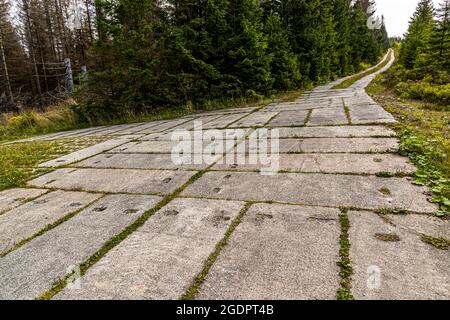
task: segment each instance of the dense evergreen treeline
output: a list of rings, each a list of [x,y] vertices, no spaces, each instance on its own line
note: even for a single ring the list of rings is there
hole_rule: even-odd
[[[368,17],[373,14],[368,8],[372,1],[329,0],[217,0],[96,0],[99,40],[95,42],[92,51],[91,69],[88,80],[80,90],[79,98],[82,102],[82,110],[89,115],[110,115],[126,111],[146,111],[152,107],[189,105],[202,106],[212,101],[223,101],[242,98],[252,98],[270,94],[276,91],[293,89],[312,82],[321,82],[359,70],[362,63],[375,63],[389,44],[384,23],[380,22],[381,28],[368,28]]]
[[[397,87],[398,92],[407,97],[423,99],[439,103],[446,105],[450,105],[450,0],[442,0],[438,8],[434,8],[432,0],[421,0],[410,22],[409,28],[404,41],[401,46],[400,53],[400,64],[392,75],[397,77],[396,81],[400,82]]]
[[[201,107],[209,103],[255,98],[275,92],[293,89],[314,82],[321,82],[360,70],[363,65],[375,63],[389,44],[383,20],[377,28],[369,28],[368,20],[374,20],[371,0],[107,0],[0,0],[0,109],[7,105],[35,106],[53,102],[55,97],[66,98],[64,69],[61,63],[67,58],[71,59],[75,75],[86,64],[89,72],[83,81],[75,79],[77,86],[76,97],[84,114],[94,117],[147,110],[157,107],[186,106],[193,105]]]

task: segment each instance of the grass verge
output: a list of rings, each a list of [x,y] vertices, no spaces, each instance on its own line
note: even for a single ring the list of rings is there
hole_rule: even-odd
[[[414,184],[428,187],[432,190],[428,195],[431,201],[441,206],[436,215],[442,217],[450,217],[450,112],[437,105],[420,101],[401,98],[393,91],[395,84],[390,81],[389,70],[386,75],[378,75],[367,89],[369,95],[395,117],[398,122],[391,125],[400,138],[400,154],[408,157],[418,167],[418,171],[413,175]]]

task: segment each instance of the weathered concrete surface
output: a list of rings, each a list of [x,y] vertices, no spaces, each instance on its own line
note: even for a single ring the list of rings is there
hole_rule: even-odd
[[[325,125],[345,125],[349,124],[346,114],[343,107],[339,108],[329,108],[317,109],[313,110],[310,118],[307,124],[308,126]]]
[[[17,188],[5,190],[0,192],[0,215],[6,211],[17,207],[29,200],[40,196],[49,191],[44,189],[24,188]]]
[[[255,112],[229,126],[231,128],[239,128],[258,127],[262,127],[278,114],[278,112]]]
[[[101,195],[81,192],[73,192],[55,191],[40,197],[8,212],[0,216],[0,254],[12,249],[19,242],[32,236],[47,226],[52,224],[69,214],[81,209],[85,206],[100,198]]]
[[[282,153],[373,153],[394,152],[398,150],[398,140],[395,138],[318,138],[296,139],[289,139],[279,139],[279,152]],[[261,153],[267,142],[264,140],[258,140],[250,142],[247,140],[241,144],[245,144],[245,153]],[[239,153],[244,152],[244,146],[237,147]],[[266,145],[272,146],[272,142],[270,140]]]
[[[146,224],[110,252],[104,258],[91,268],[82,279],[82,290],[73,290],[67,289],[57,295],[55,299],[131,299],[135,300],[148,299],[179,299],[193,282],[197,274],[201,272],[204,263],[217,244],[223,237],[226,230],[244,205],[240,202],[185,199],[176,199],[148,220]]]
[[[195,164],[194,158],[189,155],[182,158],[183,162],[180,164],[173,161],[171,154],[101,154],[76,164],[72,167],[103,168],[126,169],[153,169],[176,170],[201,170],[206,168],[222,157],[222,154],[214,157],[201,157],[201,164]]]
[[[208,153],[214,149],[222,154],[227,150],[233,147],[235,143],[234,141],[221,140],[214,140],[210,139],[206,140],[194,140],[194,135],[183,135],[183,138],[179,141],[171,141],[155,140],[131,142],[116,148],[109,151],[111,153],[130,153],[134,154],[139,153],[166,153],[170,154],[178,150],[184,153],[195,154]],[[217,147],[221,146],[221,148]]]
[[[50,289],[55,282],[69,273],[86,260],[102,247],[104,243],[119,233],[145,212],[150,209],[158,202],[159,198],[151,196],[109,195],[61,225],[36,238],[17,250],[12,252],[0,260],[0,300],[11,299],[34,299]]]
[[[255,204],[250,209],[231,237],[229,243],[224,249],[205,280],[200,290],[199,299],[231,300],[238,299],[251,300],[296,299],[334,299],[339,286],[338,267],[336,263],[339,259],[339,240],[340,230],[338,209],[270,204]]]
[[[222,137],[225,140],[236,139],[240,139],[244,137],[248,134],[251,129],[204,129],[210,131],[208,130],[214,131],[217,135]],[[167,132],[152,134],[144,136],[138,140],[142,141],[172,141],[174,133],[182,132],[176,130]],[[192,132],[192,136],[194,136]]]
[[[421,218],[420,223],[424,226],[418,226],[417,221],[413,222],[414,228],[410,226],[412,220],[417,220],[414,216],[409,218],[388,216],[387,219],[395,220],[395,226],[389,223],[372,212],[350,212],[349,215],[351,227],[350,232],[350,257],[354,270],[352,286],[352,291],[356,299],[380,299],[384,300],[391,299],[439,299],[448,300],[450,296],[450,251],[437,249],[421,241],[420,232],[426,229],[436,229],[436,221]],[[384,242],[374,237],[378,234],[387,234],[396,235],[401,239],[397,242]],[[441,220],[438,228],[445,228],[450,231],[450,224]],[[432,233],[439,235],[439,231]]]
[[[66,190],[79,190],[99,192],[119,193],[168,194],[174,191],[188,181],[196,172],[192,171],[145,170],[115,169],[79,169],[67,168],[57,170],[29,182],[30,185],[51,188],[56,188]]]
[[[219,129],[228,127],[228,126],[242,118],[249,114],[247,113],[239,113],[235,114],[227,114],[222,116],[217,119],[212,121],[205,124],[204,123],[203,129]]]
[[[271,119],[270,123],[266,126],[271,127],[295,126],[303,126],[307,117],[308,113],[307,111],[281,111],[272,121]]]
[[[278,128],[280,136],[280,138],[336,138],[379,137],[393,137],[396,135],[394,131],[384,126],[327,126],[323,127],[314,127],[292,128]]]
[[[126,143],[129,142],[129,138],[118,138],[116,139],[112,139],[75,152],[53,160],[44,163],[39,165],[41,167],[57,167],[73,163],[90,157],[95,155],[109,150]]]
[[[381,106],[377,105],[365,105],[361,106],[349,106],[349,111],[352,123],[355,124],[383,123],[391,123],[396,122],[392,115],[385,111]]]
[[[395,174],[399,173],[410,174],[414,173],[416,169],[412,164],[408,163],[406,158],[390,154],[280,154],[279,161],[279,171],[286,171],[316,173],[340,173],[369,174],[388,173]],[[217,164],[211,169],[215,170],[236,171],[252,171],[271,166],[261,162],[254,164],[250,164],[250,159],[246,155],[245,162],[240,162],[235,158],[235,163]]]
[[[281,173],[271,176],[265,176],[258,173],[237,172],[208,172],[182,192],[182,195],[188,197],[207,197],[219,199],[269,201],[275,201],[324,206],[347,206],[365,209],[405,209],[417,212],[432,213],[437,212],[437,206],[428,202],[427,197],[423,194],[427,189],[422,187],[414,186],[405,178],[381,178],[370,176],[337,175],[319,174]],[[383,188],[388,188],[391,194],[387,195],[383,192]]]
[[[135,133],[144,134],[148,134],[161,132],[172,129],[189,121],[189,119],[176,119],[178,120],[162,121],[161,124],[155,126],[151,126],[151,127],[137,132]]]

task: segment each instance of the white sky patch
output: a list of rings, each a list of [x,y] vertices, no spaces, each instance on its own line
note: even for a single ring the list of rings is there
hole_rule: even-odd
[[[419,0],[376,0],[376,4],[377,10],[376,14],[380,16],[384,15],[389,36],[403,36],[407,31],[409,22],[415,10]],[[442,4],[444,0],[433,0],[436,9],[441,2]]]

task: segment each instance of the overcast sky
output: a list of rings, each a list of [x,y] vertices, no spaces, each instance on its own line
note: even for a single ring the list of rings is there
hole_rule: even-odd
[[[409,21],[414,12],[419,0],[376,0],[377,8],[377,15],[384,15],[386,20],[387,29],[388,29],[389,36],[402,36],[407,30]],[[437,8],[438,4],[443,2],[445,0],[432,0]]]

